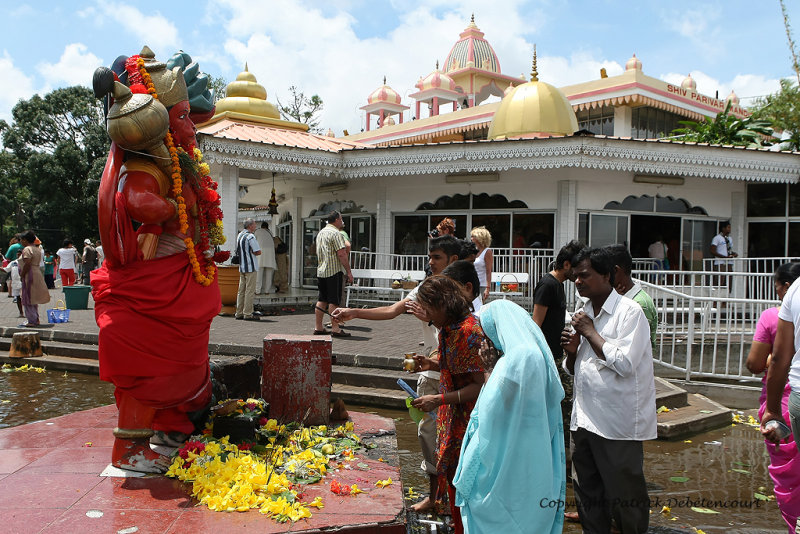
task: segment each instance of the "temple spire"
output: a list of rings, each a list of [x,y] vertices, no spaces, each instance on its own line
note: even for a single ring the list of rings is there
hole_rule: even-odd
[[[538,81],[537,60],[536,44],[534,44],[533,56],[532,67],[531,78],[530,82],[537,81]]]

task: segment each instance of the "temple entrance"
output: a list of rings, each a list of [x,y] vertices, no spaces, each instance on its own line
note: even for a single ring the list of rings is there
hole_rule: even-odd
[[[631,254],[634,258],[649,258],[648,247],[660,237],[667,248],[667,257],[671,269],[675,270],[680,269],[681,225],[681,217],[674,216],[630,214],[630,243],[629,247]]]

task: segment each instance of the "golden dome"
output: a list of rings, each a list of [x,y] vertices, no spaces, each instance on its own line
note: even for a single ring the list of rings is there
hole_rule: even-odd
[[[696,91],[697,86],[696,82],[691,76],[691,74],[688,74],[686,78],[682,81],[681,86],[682,88],[694,91]]]
[[[732,105],[739,105],[739,98],[734,91],[733,89],[726,99],[726,104],[729,100],[730,101]]]
[[[245,70],[239,74],[235,80],[226,86],[226,97],[217,102],[215,114],[217,115],[227,111],[258,117],[279,119],[280,115],[275,106],[267,101],[267,93],[264,87],[257,83],[256,77],[248,71],[247,64]]]
[[[571,135],[578,130],[577,120],[571,105],[564,94],[555,86],[539,81],[536,69],[536,54],[535,48],[531,81],[517,86],[503,98],[489,128],[488,139],[519,138],[549,136],[564,136]]]
[[[456,83],[451,77],[444,73],[439,69],[439,65],[437,60],[435,70],[428,75],[417,82],[416,87],[422,91],[433,89],[442,89],[452,91],[456,91]]]
[[[637,58],[635,54],[626,62],[625,70],[637,70],[642,71],[642,62]]]
[[[401,96],[394,90],[386,84],[386,78],[384,77],[382,86],[378,88],[369,95],[368,100],[368,104],[382,103],[386,102],[394,104],[401,104]]]
[[[395,119],[391,116],[390,116],[386,118],[381,126],[389,126],[394,125],[396,124]]]

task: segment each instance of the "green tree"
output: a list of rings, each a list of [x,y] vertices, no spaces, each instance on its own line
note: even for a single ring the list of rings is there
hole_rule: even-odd
[[[280,113],[284,120],[300,122],[308,125],[311,132],[320,133],[318,113],[323,109],[323,101],[317,94],[310,97],[306,97],[303,92],[298,90],[294,85],[289,88],[290,97],[285,106],[276,96]]]
[[[7,151],[8,167],[18,177],[16,198],[25,214],[21,226],[34,228],[50,248],[65,234],[77,239],[98,235],[96,200],[99,182],[110,143],[105,130],[102,106],[88,88],[76,86],[56,90],[42,97],[36,95],[28,100],[20,101],[12,110],[13,124],[3,127],[3,143]]]
[[[209,78],[208,89],[212,91],[213,97],[213,102],[215,103],[226,96],[227,81],[221,76],[217,77],[209,74]]]
[[[678,121],[684,127],[673,130],[672,135],[683,141],[692,142],[753,147],[759,147],[771,144],[773,129],[770,121],[756,118],[752,116],[742,119],[730,113],[731,102],[729,101],[723,111],[719,112],[714,119],[705,119],[699,122],[695,121]]]

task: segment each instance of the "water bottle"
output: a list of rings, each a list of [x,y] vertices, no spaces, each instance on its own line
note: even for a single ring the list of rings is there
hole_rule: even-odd
[[[769,420],[764,426],[765,430],[769,431],[775,429],[778,436],[780,440],[787,438],[792,432],[790,427],[783,423],[777,420]]]

